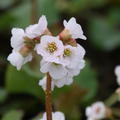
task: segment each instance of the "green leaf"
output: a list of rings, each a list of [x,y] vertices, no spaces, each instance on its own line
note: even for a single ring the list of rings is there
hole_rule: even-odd
[[[8,112],[4,115],[3,114],[2,120],[22,120],[23,114],[23,112],[21,111],[16,110],[12,110]]]
[[[86,65],[84,69],[82,70],[81,71],[79,75],[74,78],[75,79],[75,83],[77,83],[80,87],[81,88],[84,90],[86,90],[87,93],[84,98],[84,101],[88,101],[92,99],[94,96],[95,98],[95,96],[97,92],[98,87],[98,83],[96,77],[96,73],[93,68],[92,69],[89,62],[86,62]]]
[[[5,82],[6,86],[6,90],[11,93],[25,93],[33,95],[41,98],[42,100],[43,98],[43,94],[44,94],[42,89],[38,84],[40,78],[41,80],[41,75],[39,79],[35,77],[31,76],[24,71],[25,70],[17,71],[16,68],[10,65],[9,64],[6,74],[6,80]]]

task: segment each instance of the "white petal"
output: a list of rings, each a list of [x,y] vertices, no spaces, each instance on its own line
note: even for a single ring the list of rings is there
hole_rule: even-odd
[[[53,120],[65,120],[64,114],[61,112],[55,112],[54,115]]]
[[[61,112],[52,112],[52,120],[65,120],[64,114]],[[43,118],[39,120],[47,120],[47,117],[45,112],[43,115]]]
[[[55,86],[57,86],[59,88],[63,87],[65,84],[66,80],[65,79],[61,79],[55,80],[53,79]]]
[[[87,107],[86,110],[86,116],[88,117],[92,116],[91,115],[92,110],[91,107]]]
[[[18,69],[19,71],[24,63],[24,58],[23,58],[21,54],[20,56],[20,53],[13,51],[8,57],[7,59],[12,65],[17,67],[17,71]]]
[[[24,30],[19,28],[13,28],[12,31],[11,44],[12,48],[14,48],[14,50],[18,50],[17,51],[21,49],[23,47],[24,43],[24,39],[25,33],[24,35]]]
[[[67,71],[65,67],[61,65],[52,63],[50,66],[49,71],[49,72],[53,79],[59,79],[63,77],[67,74]]]
[[[66,28],[67,25],[67,21],[65,20],[64,19],[63,23]]]
[[[31,39],[33,39],[40,36],[41,35],[42,35],[47,28],[47,21],[45,16],[41,16],[43,17],[40,17],[38,24],[34,24],[27,27],[25,31],[26,32],[26,36],[30,38]]]
[[[51,63],[47,62],[46,62],[43,60],[45,59],[41,60],[40,66],[41,66],[40,70],[42,73],[46,73],[49,72],[50,66]]]
[[[117,66],[115,69],[115,74],[117,78],[117,82],[119,86],[120,84],[120,66]]]
[[[33,57],[31,53],[30,53],[25,57],[24,58],[24,64],[31,61]]]
[[[20,53],[13,50],[11,54],[8,56],[7,60],[10,61],[10,62],[12,65],[17,67],[17,70],[20,70],[22,66],[23,65],[28,62],[32,60],[32,54],[30,54],[26,57],[23,57]]]
[[[65,29],[69,30],[72,36],[72,38],[77,39],[78,38],[86,40],[86,38],[83,34],[83,31],[80,25],[76,23],[76,20],[73,16],[68,22],[68,24],[65,20],[64,23]]]
[[[26,36],[31,39],[35,38],[41,35],[40,26],[37,24],[33,24],[35,25],[30,25],[26,28],[25,33],[26,31]]]
[[[43,15],[42,15],[39,20],[38,25],[39,23],[41,33],[45,33],[43,32],[47,29],[47,25],[48,25],[46,17]]]

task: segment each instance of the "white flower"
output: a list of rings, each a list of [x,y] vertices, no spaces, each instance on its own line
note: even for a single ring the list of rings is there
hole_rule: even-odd
[[[40,71],[43,73],[45,73],[49,72],[49,73],[53,79],[60,79],[64,77],[67,73],[67,71],[65,67],[63,65],[50,62],[46,62],[44,59],[40,61],[42,62],[40,63],[41,65]]]
[[[82,60],[85,54],[85,51],[83,47],[78,44],[77,43],[77,47],[74,47],[70,45],[66,45],[64,49],[64,53],[62,59],[63,60],[62,63],[63,64],[67,66],[69,68],[75,68],[76,69],[77,68],[79,63],[80,63],[80,60]]]
[[[76,24],[76,20],[73,16],[68,22],[65,20],[64,21],[64,26],[67,31],[68,29],[73,39],[77,39],[78,38],[86,40],[86,38],[83,34],[83,31],[81,27],[77,22]]]
[[[41,36],[41,40],[40,45],[39,43],[36,47],[37,53],[41,55],[42,57],[43,55],[43,59],[47,60],[46,61],[58,63],[59,61],[59,56],[63,54],[64,48],[62,41],[59,40],[58,37],[48,36],[50,35],[46,35],[42,37]]]
[[[56,112],[52,113],[52,120],[65,120],[64,114],[61,112]],[[47,117],[45,112],[43,115],[43,118],[39,119],[42,120],[47,120]]]
[[[117,66],[115,69],[115,73],[117,77],[117,82],[119,86],[120,84],[120,66]]]
[[[23,57],[20,53],[13,50],[11,54],[8,56],[7,60],[10,61],[10,62],[12,65],[17,67],[17,70],[20,70],[22,66],[23,65],[28,62],[32,60],[32,54],[30,54],[26,57]]]
[[[39,85],[43,88],[44,92],[46,89],[47,77],[46,75],[42,80],[39,81]],[[52,91],[54,88],[54,83],[52,79],[51,86]]]
[[[87,107],[86,111],[86,115],[88,118],[89,119],[93,120],[100,119],[104,119],[106,116],[106,110],[105,106],[103,102],[97,102],[92,105],[93,106]]]
[[[19,28],[13,28],[12,31],[11,44],[12,48],[17,51],[19,51],[24,45],[24,40],[25,34],[23,29]]]
[[[25,31],[26,32],[26,36],[31,39],[38,37],[44,33],[47,28],[47,21],[45,16],[44,15],[40,17],[38,24],[34,24],[27,27]]]

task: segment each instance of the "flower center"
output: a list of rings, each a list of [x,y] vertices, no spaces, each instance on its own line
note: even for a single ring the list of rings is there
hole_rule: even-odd
[[[100,111],[100,110],[99,106],[96,110],[97,115]]]
[[[70,56],[71,54],[71,50],[68,48],[67,47],[64,51],[64,56]]]
[[[51,53],[52,53],[57,50],[57,47],[55,42],[52,42],[48,44],[47,50]]]

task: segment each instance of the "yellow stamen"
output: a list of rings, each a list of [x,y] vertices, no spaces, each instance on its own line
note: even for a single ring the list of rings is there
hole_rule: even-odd
[[[71,50],[68,48],[67,47],[64,51],[64,56],[70,56],[71,54]]]
[[[57,47],[55,42],[52,42],[48,44],[47,50],[51,53],[52,53],[57,50]]]

